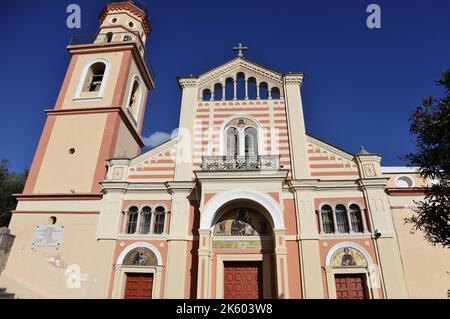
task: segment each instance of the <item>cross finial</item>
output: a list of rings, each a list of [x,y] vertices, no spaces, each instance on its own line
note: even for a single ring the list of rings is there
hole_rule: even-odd
[[[233,50],[234,51],[238,51],[238,57],[243,57],[244,55],[243,56],[243,51],[248,50],[248,47],[242,45],[242,42],[241,44],[240,42],[238,47],[234,47]]]

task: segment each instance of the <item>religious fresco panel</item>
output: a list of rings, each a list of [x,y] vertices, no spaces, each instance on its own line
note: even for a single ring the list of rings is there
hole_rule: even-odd
[[[140,247],[132,250],[128,253],[124,259],[123,264],[123,265],[136,266],[154,266],[158,265],[157,258],[155,255],[150,249],[142,247]]]
[[[264,236],[272,234],[272,230],[270,225],[264,217],[258,212],[254,210],[245,208],[236,208],[238,209],[233,209],[223,215],[214,227],[214,236]]]
[[[345,247],[341,248],[334,253],[331,259],[331,267],[367,267],[368,264],[366,259],[361,252],[351,247]]]

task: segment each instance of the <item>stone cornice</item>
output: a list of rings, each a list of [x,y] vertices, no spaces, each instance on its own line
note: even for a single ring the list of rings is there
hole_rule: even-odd
[[[413,188],[386,188],[386,193],[391,196],[409,196],[413,197],[418,196],[425,196],[426,194],[426,188],[419,187],[415,187]]]
[[[108,167],[117,166],[127,166],[129,165],[131,160],[126,158],[113,158],[109,160],[107,160]]]
[[[334,190],[360,190],[360,186],[358,185],[357,180],[331,180],[309,179],[304,179],[302,180],[292,180],[288,181],[286,185],[288,189],[294,191],[303,190],[326,191],[330,190],[331,187]]]
[[[177,77],[177,78],[179,85],[180,88],[183,89],[191,87],[196,87],[197,85],[198,79],[195,77]]]
[[[27,194],[11,194],[19,201],[60,201],[65,200],[63,201],[72,200],[101,200],[104,194],[98,193],[74,193],[60,194],[62,193],[54,194],[37,194],[35,193],[31,194]]]
[[[233,181],[239,180],[254,181],[258,181],[262,182],[270,180],[286,180],[288,174],[288,170],[284,170],[272,171],[229,171],[224,172],[210,171],[196,171],[194,172],[196,176],[199,181],[208,180],[208,182],[216,182]]]
[[[283,77],[284,84],[289,85],[300,85],[303,83],[304,79],[304,74],[302,73],[287,73],[289,74],[285,74]]]
[[[190,181],[168,181],[170,182],[166,182],[165,185],[166,186],[168,191],[172,193],[179,192],[190,192],[195,188],[196,184],[196,182]]]
[[[167,188],[164,182],[135,182],[113,181],[103,181],[101,184],[104,192],[107,193],[113,191],[120,191],[124,193],[147,192],[160,192],[167,193]]]
[[[390,178],[367,178],[365,179],[358,179],[357,182],[360,187],[364,189],[378,189],[380,188],[385,189],[387,183],[389,179]]]

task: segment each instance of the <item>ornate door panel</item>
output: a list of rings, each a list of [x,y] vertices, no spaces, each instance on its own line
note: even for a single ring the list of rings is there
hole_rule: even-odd
[[[130,273],[125,276],[127,276],[125,290],[125,299],[151,299],[152,297],[153,278],[153,274],[148,274]]]
[[[262,262],[224,262],[224,299],[258,299],[263,298],[262,266]]]
[[[367,299],[368,297],[365,280],[365,274],[346,274],[344,275],[335,275],[336,295],[338,299]]]

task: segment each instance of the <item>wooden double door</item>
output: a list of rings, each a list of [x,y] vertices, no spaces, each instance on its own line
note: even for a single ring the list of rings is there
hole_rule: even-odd
[[[368,295],[367,288],[366,279],[364,274],[335,274],[336,295],[337,299],[368,299]]]
[[[141,273],[127,273],[126,276],[125,294],[124,297],[126,299],[152,299],[153,278],[153,274]]]
[[[224,299],[263,299],[263,280],[262,261],[224,262]]]

